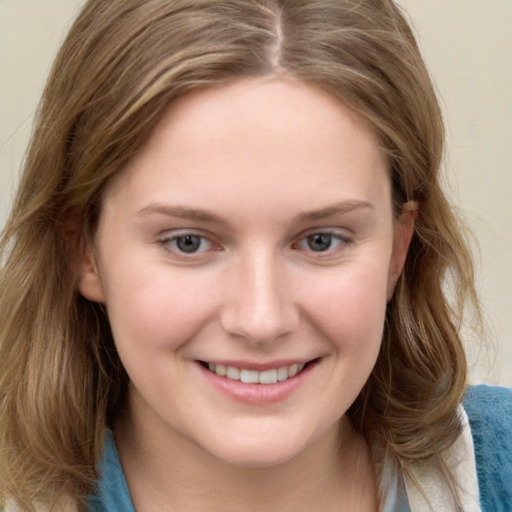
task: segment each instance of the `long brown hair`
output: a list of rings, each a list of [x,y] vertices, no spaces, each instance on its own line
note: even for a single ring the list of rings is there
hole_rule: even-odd
[[[100,214],[100,194],[106,182],[122,169],[139,149],[171,101],[190,90],[243,77],[284,74],[325,88],[365,118],[375,131],[389,157],[395,209],[398,215],[405,201],[416,200],[420,211],[405,267],[388,307],[381,353],[370,378],[349,412],[355,427],[369,438],[378,472],[386,463],[407,468],[418,462],[441,466],[440,453],[453,444],[461,429],[456,411],[464,392],[466,364],[459,333],[463,302],[468,296],[476,306],[472,262],[460,226],[438,183],[444,136],[442,117],[432,83],[403,12],[390,0],[88,0],[55,60],[39,109],[18,195],[1,239],[0,312],[0,487],[3,499],[12,498],[29,510],[34,503],[50,503],[62,496],[70,496],[78,506],[84,496],[93,492],[105,429],[117,417],[126,392],[127,376],[117,356],[104,309],[80,296],[76,288],[76,254],[92,234]]]

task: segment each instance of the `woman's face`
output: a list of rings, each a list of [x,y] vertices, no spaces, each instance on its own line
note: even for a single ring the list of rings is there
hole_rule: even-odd
[[[149,435],[170,439],[237,466],[266,466],[288,460],[332,435],[347,420],[341,420],[371,373],[381,344],[386,304],[402,266],[411,230],[408,222],[393,223],[388,163],[374,135],[354,113],[323,90],[290,79],[242,80],[195,92],[181,98],[170,107],[142,150],[105,190],[100,221],[94,242],[82,265],[79,290],[89,299],[105,303],[117,349],[131,381],[127,413]]]

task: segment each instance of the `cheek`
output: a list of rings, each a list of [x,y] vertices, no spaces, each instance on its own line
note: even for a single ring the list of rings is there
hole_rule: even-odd
[[[213,305],[205,292],[209,287],[206,279],[189,279],[186,272],[177,272],[170,269],[154,271],[146,265],[147,270],[140,270],[136,273],[123,271],[120,264],[115,272],[111,274],[106,285],[107,310],[114,338],[119,350],[130,349],[156,350],[177,349],[193,336],[208,321]],[[134,266],[132,268],[144,269],[144,265]]]
[[[329,278],[318,282],[313,286],[309,301],[310,305],[309,310],[313,321],[319,330],[335,344],[338,350],[348,353],[359,353],[363,356],[367,353],[370,359],[379,348],[381,342],[386,310],[387,266],[371,264],[365,265],[361,264],[341,269]]]

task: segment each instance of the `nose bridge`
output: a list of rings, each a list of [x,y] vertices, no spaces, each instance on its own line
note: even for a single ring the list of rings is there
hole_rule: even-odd
[[[293,300],[292,289],[286,278],[285,268],[280,257],[276,252],[264,247],[244,251],[240,256],[236,268],[230,273],[228,297],[222,317],[224,328],[230,333],[244,338],[253,344],[262,344],[273,341],[291,332],[298,323],[298,312]]]

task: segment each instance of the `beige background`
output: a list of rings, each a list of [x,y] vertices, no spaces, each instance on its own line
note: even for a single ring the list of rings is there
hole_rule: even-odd
[[[480,248],[478,259],[478,280],[487,322],[486,340],[479,340],[468,332],[466,339],[472,361],[472,380],[512,386],[512,173],[512,33],[512,2],[508,0],[399,0],[414,20],[420,44],[437,83],[448,127],[447,184],[454,202],[462,209],[474,232]],[[4,223],[31,126],[31,119],[56,49],[80,4],[80,0],[0,0],[0,227]]]

